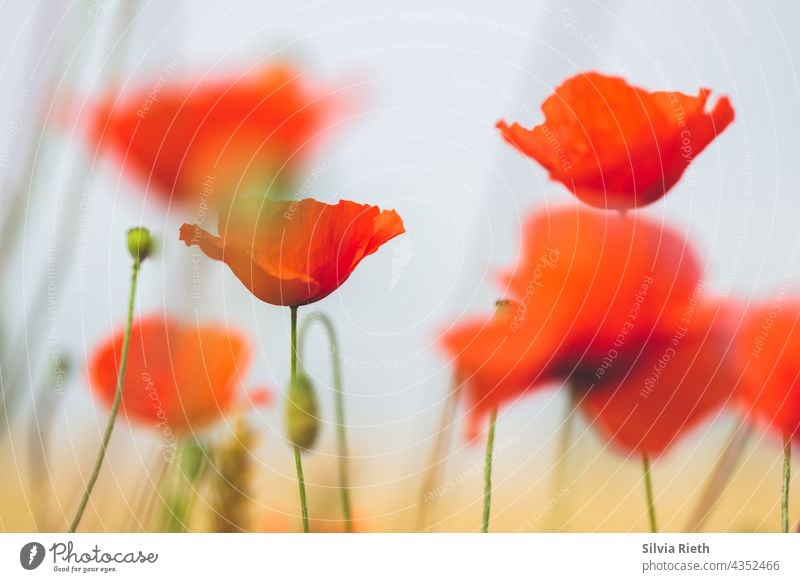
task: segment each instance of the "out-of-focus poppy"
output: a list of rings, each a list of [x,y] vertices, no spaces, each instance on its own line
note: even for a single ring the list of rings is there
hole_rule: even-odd
[[[245,286],[258,298],[273,305],[296,307],[315,302],[327,296],[343,284],[363,259],[377,251],[383,244],[404,232],[403,222],[394,210],[382,211],[377,207],[344,200],[332,205],[310,199],[297,201],[257,201],[258,209],[240,208],[219,218],[219,236],[214,236],[196,225],[184,224],[180,230],[180,238],[187,246],[196,245],[210,258],[225,262]]]
[[[612,443],[623,450],[643,452],[651,456],[660,454],[706,417],[734,402],[737,384],[730,339],[735,321],[725,304],[702,300],[696,305],[688,307],[682,319],[660,322],[643,344],[620,354],[620,358],[610,366],[607,373],[598,379],[579,375],[571,383],[573,389],[578,391],[582,409],[591,423]]]
[[[800,372],[797,363],[800,352],[800,299],[785,299],[780,301],[756,305],[746,311],[737,340],[743,380],[741,394],[743,407],[754,421],[770,427],[779,438],[800,439]]]
[[[734,112],[728,98],[721,97],[711,111],[705,111],[711,90],[701,89],[696,97],[672,91],[650,92],[630,85],[623,79],[587,72],[568,79],[542,104],[545,122],[530,129],[500,121],[497,126],[505,139],[520,151],[536,160],[549,171],[551,178],[561,182],[581,200],[595,207],[624,210],[646,205],[659,199],[674,186],[694,158],[734,120]]]
[[[177,434],[200,430],[218,419],[238,403],[241,378],[249,365],[250,347],[241,335],[227,328],[210,325],[196,326],[153,315],[141,319],[132,326],[127,368],[123,388],[121,409],[132,422],[158,430],[168,429]],[[96,348],[92,356],[89,367],[91,385],[98,398],[106,405],[111,405],[116,391],[124,334],[121,330]],[[259,404],[267,400],[266,392],[259,391],[253,400]]]
[[[128,173],[152,188],[152,192],[165,201],[180,204],[203,202],[210,207],[222,206],[233,193],[265,193],[274,182],[287,181],[329,118],[335,100],[306,82],[299,72],[286,65],[272,65],[236,78],[190,84],[164,84],[160,82],[119,98],[115,95],[102,100],[93,113],[90,136],[100,149],[112,152]]]
[[[503,321],[478,319],[457,325],[443,336],[444,344],[467,385],[476,412],[481,413],[558,379],[583,393],[584,409],[616,445],[655,454],[667,447],[679,433],[727,398],[732,388],[715,375],[724,354],[723,328],[703,299],[700,264],[686,241],[669,229],[638,216],[610,215],[587,210],[567,209],[535,214],[526,225],[521,264],[505,278],[509,295],[517,301],[514,313]],[[666,359],[669,364],[659,371],[659,381],[645,390],[650,371]],[[632,404],[641,407],[642,414],[631,414]],[[702,362],[693,359],[702,347]]]

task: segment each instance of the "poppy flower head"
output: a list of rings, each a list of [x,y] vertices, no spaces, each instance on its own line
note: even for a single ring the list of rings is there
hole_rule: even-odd
[[[502,276],[506,290],[514,300],[504,318],[477,318],[455,325],[442,336],[443,346],[466,377],[478,409],[487,410],[526,391],[566,375],[593,374],[611,349],[623,351],[649,335],[658,321],[686,305],[697,291],[701,274],[700,264],[686,240],[668,228],[638,216],[621,216],[573,207],[534,213],[525,223],[520,261],[516,267]]]
[[[734,112],[727,97],[720,98],[711,110],[706,111],[710,90],[702,88],[696,97],[676,92],[650,92],[630,85],[623,79],[592,72],[574,76],[562,84],[543,104],[544,122],[530,129],[501,121],[496,124],[506,141],[547,168],[551,178],[561,182],[585,203],[599,208],[624,210],[644,206],[661,198],[674,186],[694,158],[734,120]]]
[[[225,262],[245,286],[258,298],[273,305],[300,306],[321,300],[342,285],[364,258],[376,252],[382,245],[405,231],[402,220],[394,210],[382,211],[377,207],[343,200],[333,205],[309,199],[296,201],[281,201],[261,200],[234,207],[229,213],[220,217],[218,237],[195,225],[185,224],[180,228],[180,238],[188,246],[197,245],[208,257]]]
[[[502,278],[515,302],[506,318],[477,318],[452,326],[441,340],[466,386],[477,415],[557,381],[584,394],[585,410],[606,436],[621,448],[644,450],[655,454],[665,450],[685,430],[728,398],[733,384],[718,371],[726,327],[719,322],[730,320],[706,305],[700,263],[685,239],[670,229],[639,216],[625,216],[572,208],[535,213],[526,223],[519,266]],[[649,373],[665,359],[675,360],[668,371],[658,371],[662,378],[657,390],[651,386],[652,395],[640,402]],[[642,409],[629,419],[633,408]]]
[[[305,81],[298,72],[288,65],[278,64],[235,78],[189,84],[154,85],[121,97],[112,96],[100,101],[92,115],[90,138],[99,150],[111,152],[127,173],[147,185],[154,194],[166,202],[185,204],[201,201],[210,206],[222,206],[234,192],[265,192],[277,181],[287,178],[301,162],[337,106],[334,99]]]
[[[800,375],[797,364],[800,347],[800,299],[786,299],[757,305],[746,310],[737,339],[742,373],[741,405],[752,420],[768,426],[779,438],[787,436],[800,440]]]
[[[209,325],[201,326],[187,325],[159,316],[150,316],[139,320],[133,325],[122,397],[121,409],[132,422],[158,430],[167,427],[177,435],[199,430],[219,419],[236,403],[240,378],[249,365],[250,348],[242,336],[225,328]],[[101,402],[110,406],[115,396],[125,330],[121,330],[99,345],[92,355],[89,368],[92,389]]]

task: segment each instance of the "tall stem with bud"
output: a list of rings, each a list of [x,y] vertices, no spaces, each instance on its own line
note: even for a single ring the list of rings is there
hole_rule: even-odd
[[[105,459],[108,446],[122,400],[124,382],[127,364],[134,309],[134,304],[139,272],[141,264],[152,252],[153,244],[149,231],[143,227],[130,229],[127,236],[128,249],[133,259],[132,272],[125,329],[120,366],[115,394],[110,413],[91,475],[86,485],[78,508],[69,528],[69,533],[74,533],[78,528],[92,492],[95,486]]]

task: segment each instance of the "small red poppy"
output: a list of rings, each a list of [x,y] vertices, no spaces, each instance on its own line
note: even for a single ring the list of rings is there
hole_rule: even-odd
[[[711,90],[701,89],[696,97],[670,91],[650,92],[630,85],[623,79],[592,72],[574,76],[562,84],[543,104],[544,122],[530,129],[501,121],[496,125],[506,140],[520,151],[536,160],[549,171],[551,178],[561,182],[581,200],[598,208],[625,210],[650,204],[665,195],[677,182],[693,159],[734,120],[734,112],[727,97],[720,98],[710,112],[705,110]]]
[[[154,315],[140,319],[132,327],[130,345],[122,396],[121,409],[132,422],[161,431],[166,427],[177,434],[200,430],[218,419],[232,408],[239,397],[238,387],[249,364],[250,348],[243,336],[226,328],[212,325],[195,326]],[[92,356],[89,366],[91,386],[98,398],[105,404],[110,406],[116,393],[124,330],[120,330],[97,347]],[[259,393],[255,401],[262,402],[265,398]]]
[[[221,217],[219,223],[219,236],[214,236],[196,225],[184,224],[180,230],[180,238],[188,246],[197,245],[209,258],[225,262],[240,280],[256,297],[270,304],[284,306],[301,306],[321,300],[344,283],[363,259],[377,251],[382,245],[405,231],[401,218],[394,210],[382,211],[378,207],[346,201],[331,205],[311,199],[297,201],[256,201],[257,206],[247,205]]]

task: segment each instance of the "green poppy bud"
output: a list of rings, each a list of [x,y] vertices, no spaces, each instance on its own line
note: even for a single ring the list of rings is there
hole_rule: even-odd
[[[144,227],[136,227],[129,230],[127,234],[127,244],[129,252],[136,263],[140,264],[152,254],[154,246],[154,241],[148,229]]]
[[[289,440],[294,445],[302,449],[310,449],[315,442],[319,429],[318,404],[313,386],[309,377],[302,373],[298,373],[294,382],[290,385],[287,397],[285,414],[286,426]]]

